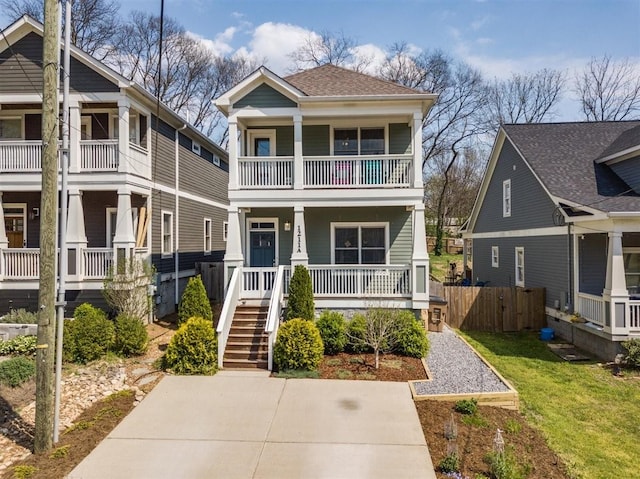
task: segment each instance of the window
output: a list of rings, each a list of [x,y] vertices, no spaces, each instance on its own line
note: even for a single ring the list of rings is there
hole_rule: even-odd
[[[377,155],[385,153],[385,128],[375,127],[377,128],[338,128],[334,129],[334,155]]]
[[[213,157],[213,164],[217,166],[220,166],[220,158],[219,156],[214,154]]]
[[[80,133],[81,137],[81,140],[92,140],[92,116],[81,116],[81,129]]]
[[[2,118],[0,121],[0,140],[22,139],[22,122],[20,118]]]
[[[499,267],[499,247],[497,246],[492,246],[491,251],[491,261],[492,267],[497,268]]]
[[[212,248],[212,222],[210,218],[204,218],[204,255],[210,255]]]
[[[198,155],[202,154],[201,153],[201,148],[200,144],[194,141],[192,141],[192,152]]]
[[[264,129],[262,130],[249,130],[247,133],[248,145],[248,154],[251,156],[276,156],[276,130]]]
[[[510,179],[503,181],[503,217],[511,217],[511,184]]]
[[[333,224],[333,264],[386,264],[388,245],[388,224],[363,224],[359,225],[343,224]]]
[[[524,249],[523,247],[515,247],[515,282],[516,286],[524,287],[525,279]]]
[[[623,260],[625,272],[626,286],[632,299],[640,299],[640,248],[623,248]]]
[[[161,252],[163,256],[172,256],[173,252],[173,212],[162,211],[161,234],[161,239],[162,243],[161,248]]]
[[[222,238],[226,243],[228,236],[228,222],[226,221],[223,222],[222,234]]]

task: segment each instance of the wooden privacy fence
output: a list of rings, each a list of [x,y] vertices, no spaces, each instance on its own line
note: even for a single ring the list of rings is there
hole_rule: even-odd
[[[545,288],[487,287],[476,287],[444,286],[440,283],[431,282],[430,295],[443,297],[448,302],[448,312],[446,322],[451,327],[465,330],[499,332],[512,332],[524,330],[537,330],[547,326],[545,314]]]
[[[224,293],[224,263],[220,262],[215,263],[196,263],[196,273],[201,276],[208,298],[215,301],[222,301]]]

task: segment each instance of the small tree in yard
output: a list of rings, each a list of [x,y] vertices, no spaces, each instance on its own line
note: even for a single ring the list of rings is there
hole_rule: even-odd
[[[309,272],[303,265],[296,265],[289,287],[289,294],[287,308],[286,319],[300,318],[308,320],[314,320],[315,308],[313,294],[313,288]]]
[[[379,353],[390,350],[394,347],[394,339],[396,334],[397,324],[396,317],[391,310],[380,308],[374,308],[367,311],[365,317],[365,324],[364,331],[360,331],[358,337],[349,335],[351,342],[358,346],[368,346],[373,349],[375,357],[375,369],[379,368]]]
[[[151,302],[148,292],[148,288],[151,283],[154,273],[154,267],[147,262],[137,257],[133,257],[118,261],[115,267],[111,268],[103,284],[103,295],[108,305],[118,314],[146,321],[151,308]]]
[[[190,279],[183,293],[178,306],[178,325],[182,324],[188,319],[192,317],[200,317],[212,322],[213,316],[210,302],[200,276],[195,276]]]

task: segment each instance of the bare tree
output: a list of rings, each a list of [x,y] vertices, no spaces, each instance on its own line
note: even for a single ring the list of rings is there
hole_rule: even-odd
[[[324,31],[319,34],[311,33],[306,37],[301,46],[289,55],[294,64],[291,72],[294,72],[327,64],[349,68],[355,71],[362,72],[371,64],[372,59],[365,56],[356,55],[357,42],[353,38],[347,37],[343,32],[337,33],[333,33],[328,31]]]
[[[560,100],[564,87],[565,81],[563,73],[557,70],[543,69],[537,72],[521,74],[514,73],[508,80],[501,80],[495,79],[488,88],[487,117],[493,124],[492,130],[496,130],[501,123],[532,123],[544,121],[554,117],[554,108]]]
[[[613,61],[608,54],[600,58],[592,58],[581,73],[575,77],[575,90],[578,95],[584,117],[588,121],[615,121],[638,118],[640,114],[640,71],[635,64],[628,59]]]
[[[113,42],[120,25],[119,9],[121,4],[114,0],[71,0],[71,43],[101,61],[114,54]],[[8,15],[14,20],[26,14],[42,22],[44,17],[44,3],[40,0],[1,0],[0,4]],[[65,3],[62,3],[62,18],[64,18]]]

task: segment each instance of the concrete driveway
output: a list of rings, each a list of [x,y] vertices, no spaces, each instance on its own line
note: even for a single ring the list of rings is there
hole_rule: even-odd
[[[86,458],[69,475],[69,479],[160,478],[222,478],[226,479],[349,478],[435,478],[433,467],[407,383],[269,378],[263,373],[223,371],[212,377],[171,376],[165,378],[123,422]]]

